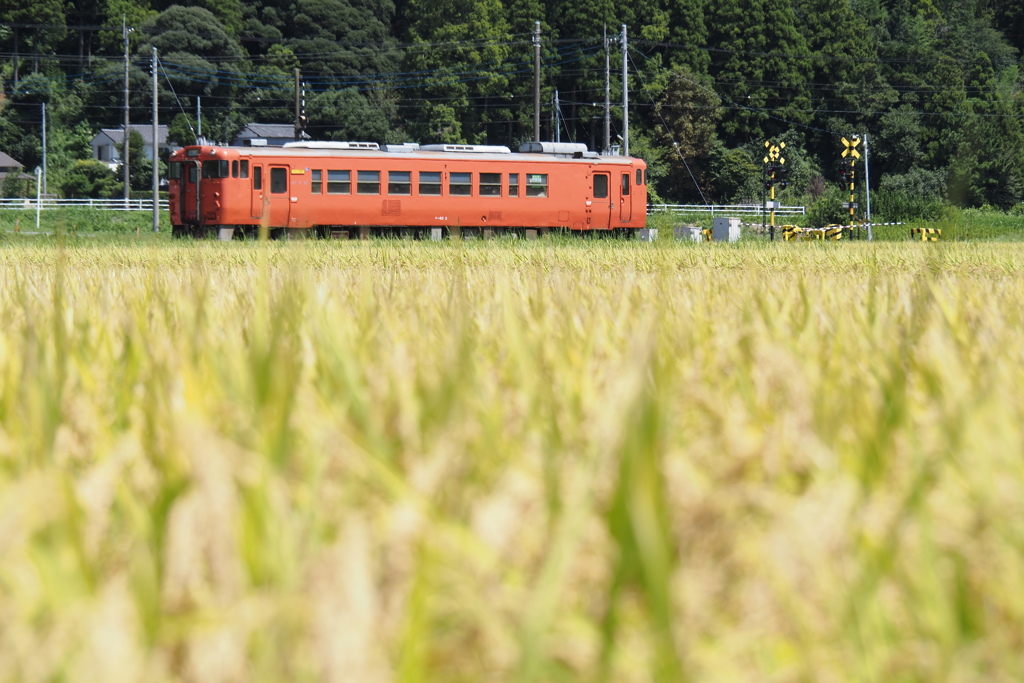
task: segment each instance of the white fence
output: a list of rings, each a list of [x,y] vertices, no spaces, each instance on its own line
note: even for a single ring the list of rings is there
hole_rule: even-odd
[[[39,209],[44,210],[62,208],[91,208],[101,210],[128,211],[153,211],[153,199],[64,199],[42,198],[39,203]],[[35,198],[0,198],[0,209],[36,210],[37,206]],[[168,200],[160,200],[158,207],[162,210],[168,210]]]
[[[769,211],[756,204],[734,205],[684,205],[662,204],[652,204],[648,206],[649,213],[666,213],[677,214],[700,213],[709,213],[713,216],[717,214],[728,215],[760,215],[763,211],[766,215]],[[806,211],[805,206],[782,206],[775,209],[776,215],[804,215]]]

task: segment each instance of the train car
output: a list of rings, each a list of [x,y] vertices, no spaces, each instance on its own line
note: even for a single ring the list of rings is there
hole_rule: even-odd
[[[169,160],[169,194],[171,219],[175,236],[218,236],[225,239],[267,228],[274,237],[305,232],[337,237],[401,234],[424,235],[431,227],[490,235],[513,231],[565,228],[576,231],[625,231],[629,233],[646,225],[647,169],[642,159],[617,156],[601,156],[576,143],[526,143],[517,154],[501,146],[432,145],[302,141],[275,147],[188,146],[173,153]]]

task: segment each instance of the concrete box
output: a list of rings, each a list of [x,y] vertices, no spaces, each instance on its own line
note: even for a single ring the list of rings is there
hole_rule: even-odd
[[[713,220],[713,240],[716,242],[737,242],[740,238],[740,219],[736,217],[715,217]]]
[[[639,240],[646,242],[650,242],[657,241],[658,237],[658,229],[644,228],[640,230]]]
[[[703,241],[703,237],[701,228],[697,226],[674,227],[674,236],[677,241],[686,241],[701,242]]]

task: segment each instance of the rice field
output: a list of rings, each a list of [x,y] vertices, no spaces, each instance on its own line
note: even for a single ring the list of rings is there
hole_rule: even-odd
[[[937,243],[688,245],[599,242],[94,243],[41,239],[0,244],[0,681],[358,681],[362,682],[1017,681],[1024,677],[1024,252],[1010,244]]]

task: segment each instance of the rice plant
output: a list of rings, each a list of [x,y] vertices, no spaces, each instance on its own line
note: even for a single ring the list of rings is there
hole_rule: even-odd
[[[5,243],[0,257],[0,681],[919,681],[1020,680],[1024,675],[1024,398],[1024,256],[1003,244],[695,244],[600,242],[105,244],[54,240]]]

